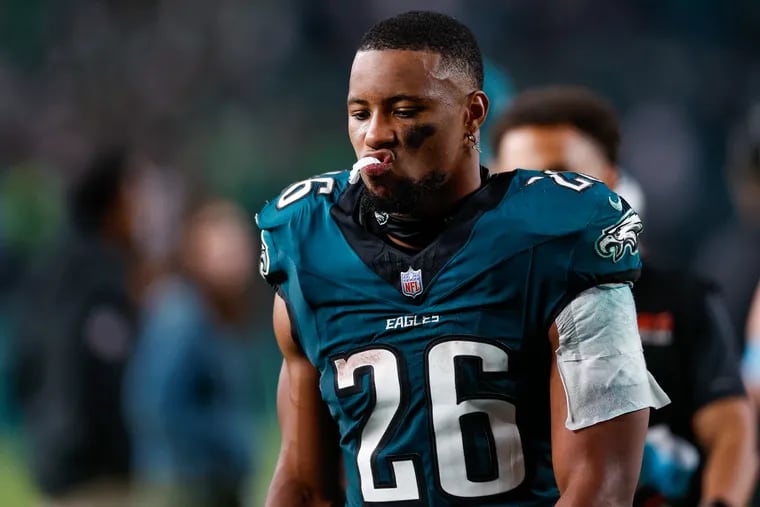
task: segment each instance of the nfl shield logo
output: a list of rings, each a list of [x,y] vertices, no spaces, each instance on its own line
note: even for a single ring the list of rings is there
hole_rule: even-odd
[[[422,277],[421,270],[415,270],[410,266],[408,270],[400,273],[401,283],[401,290],[404,295],[414,298],[423,292]]]

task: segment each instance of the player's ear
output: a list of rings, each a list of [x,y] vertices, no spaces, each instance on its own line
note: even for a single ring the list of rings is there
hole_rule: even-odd
[[[484,122],[486,118],[489,106],[489,100],[486,94],[481,89],[468,94],[467,113],[465,120],[465,126],[468,132],[476,132]]]

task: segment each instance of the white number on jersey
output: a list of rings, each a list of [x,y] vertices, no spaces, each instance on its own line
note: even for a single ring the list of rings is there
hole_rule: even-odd
[[[434,447],[436,452],[439,484],[447,494],[462,498],[475,498],[503,493],[514,489],[524,480],[525,472],[521,441],[516,422],[515,406],[507,401],[495,398],[483,398],[458,400],[455,360],[460,357],[473,357],[482,360],[482,372],[507,372],[508,358],[506,351],[492,344],[476,341],[453,339],[438,343],[429,350],[426,357]],[[411,460],[391,460],[396,487],[376,487],[371,459],[380,449],[386,435],[393,426],[401,402],[400,355],[389,348],[375,348],[358,352],[334,361],[338,394],[355,387],[355,370],[364,367],[372,368],[370,388],[374,390],[375,405],[363,428],[357,454],[357,464],[364,502],[385,502],[419,500],[419,472]],[[497,475],[489,481],[471,481],[467,475],[464,440],[460,423],[461,416],[477,413],[485,414],[488,419],[496,453]]]
[[[354,387],[354,373],[356,369],[367,366],[371,367],[375,393],[375,406],[364,427],[357,454],[357,461],[363,498],[367,502],[386,502],[410,500],[416,500],[420,498],[413,461],[409,460],[400,460],[392,462],[396,484],[394,488],[376,488],[371,467],[371,458],[389,427],[399,407],[401,398],[401,390],[397,356],[389,349],[372,349],[356,353],[345,359],[339,359],[334,362],[338,387],[339,391]]]
[[[291,185],[283,191],[275,207],[280,210],[298,201],[310,193],[315,186],[318,194],[328,195],[333,191],[335,180],[330,177],[315,177],[295,183]]]
[[[544,176],[536,176],[532,177],[526,182],[526,186],[534,183],[547,177],[551,179],[556,184],[563,187],[571,189],[577,192],[581,192],[592,186],[596,182],[600,182],[600,180],[587,175],[579,175],[571,179],[570,179],[559,172],[547,170],[543,172]]]
[[[459,497],[480,497],[502,493],[515,488],[523,481],[525,473],[521,441],[516,423],[515,406],[505,400],[481,398],[457,401],[455,362],[456,357],[473,357],[482,359],[483,372],[506,372],[508,368],[508,356],[504,350],[494,345],[472,341],[452,340],[439,343],[430,349],[427,358],[429,377],[432,417],[438,463],[443,465],[438,470],[441,487],[451,495]],[[475,482],[468,479],[466,469],[463,436],[459,426],[460,416],[478,412],[487,413],[494,442],[498,466],[498,476],[491,481]]]

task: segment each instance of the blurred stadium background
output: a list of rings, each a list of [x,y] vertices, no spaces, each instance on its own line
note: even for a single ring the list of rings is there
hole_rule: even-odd
[[[646,196],[646,237],[654,257],[676,266],[707,262],[699,254],[728,227],[758,231],[760,192],[760,2],[692,0],[627,1],[587,0],[436,1],[356,0],[0,0],[0,506],[34,506],[37,497],[27,469],[28,451],[12,392],[8,362],[14,338],[17,294],[31,261],[51,248],[65,221],[64,192],[94,153],[107,146],[124,145],[149,176],[144,207],[155,212],[137,232],[146,257],[162,258],[170,250],[175,222],[170,208],[183,189],[197,188],[239,204],[250,215],[291,180],[350,166],[354,158],[345,133],[345,93],[354,46],[365,29],[378,19],[412,8],[440,10],[458,17],[473,29],[488,60],[487,88],[496,109],[504,108],[513,92],[538,84],[571,83],[586,85],[608,97],[619,111],[624,128],[622,166],[640,182]],[[269,480],[277,442],[274,396],[279,359],[269,327],[270,290],[257,280],[249,333],[258,348],[249,368],[257,372],[250,428],[258,443],[252,451],[259,472],[251,478],[255,506]]]

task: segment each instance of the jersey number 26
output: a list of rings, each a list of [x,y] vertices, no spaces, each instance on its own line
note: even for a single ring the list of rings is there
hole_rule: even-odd
[[[524,480],[525,470],[521,441],[516,422],[515,406],[503,398],[461,398],[456,385],[456,358],[473,358],[481,360],[483,373],[506,372],[508,367],[507,352],[494,344],[458,339],[439,342],[427,350],[426,357],[427,386],[429,397],[429,416],[432,423],[432,442],[436,457],[438,481],[442,490],[449,495],[461,498],[474,498],[504,493],[518,486]],[[375,404],[363,427],[356,455],[362,494],[365,502],[413,501],[420,499],[418,473],[411,459],[389,457],[394,481],[393,487],[377,487],[372,461],[399,423],[399,409],[402,401],[401,354],[389,347],[378,347],[355,352],[333,361],[338,395],[350,394],[358,389],[356,370],[371,367],[370,386],[374,391]],[[463,415],[479,414],[487,416],[497,473],[489,480],[475,481],[468,478],[463,434],[460,419]]]

